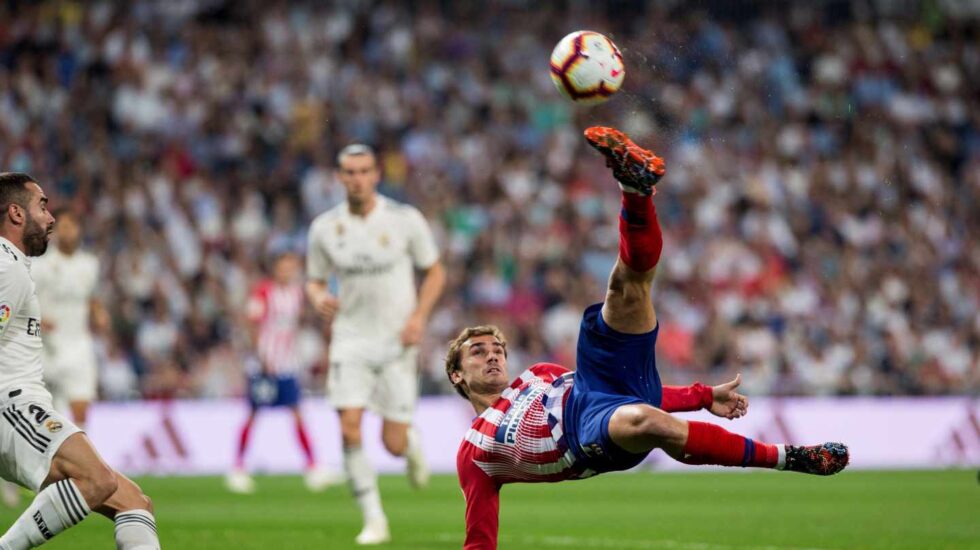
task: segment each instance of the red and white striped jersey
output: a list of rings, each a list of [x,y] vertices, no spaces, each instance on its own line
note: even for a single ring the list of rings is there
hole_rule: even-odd
[[[552,482],[589,477],[595,472],[574,466],[576,460],[565,444],[562,417],[565,402],[573,383],[572,371],[556,364],[539,363],[522,373],[490,408],[483,412],[473,423],[459,449],[457,457],[457,470],[466,501],[467,536],[464,548],[468,550],[496,548],[500,485],[505,483],[520,482]]]
[[[248,319],[258,325],[257,345],[256,353],[269,374],[295,374],[300,367],[296,344],[305,300],[303,286],[300,282],[284,286],[278,285],[273,280],[262,280],[254,289],[248,302]]]

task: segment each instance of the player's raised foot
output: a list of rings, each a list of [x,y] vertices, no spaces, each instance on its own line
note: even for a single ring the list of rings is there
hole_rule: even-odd
[[[391,540],[387,519],[384,517],[370,519],[366,522],[362,530],[354,540],[359,545],[376,545],[385,543]]]
[[[407,475],[411,486],[415,489],[421,489],[427,486],[430,478],[430,474],[418,435],[414,430],[410,430],[408,435],[409,441],[408,448],[406,453],[407,471]]]
[[[225,485],[226,489],[233,493],[242,494],[252,494],[255,490],[255,486],[254,481],[248,473],[240,469],[235,469],[226,474],[225,479]]]
[[[624,133],[614,128],[595,126],[585,130],[584,134],[589,144],[605,156],[607,166],[613,170],[613,174],[624,191],[630,191],[649,196],[655,193],[654,187],[665,173],[665,162],[652,152],[638,146]]]
[[[307,470],[304,475],[304,483],[307,489],[312,492],[321,492],[331,487],[343,484],[346,480],[346,476],[341,473],[320,466],[316,466]]]
[[[829,442],[821,445],[805,446],[786,446],[786,459],[785,466],[786,470],[824,476],[836,474],[845,468],[849,461],[849,450],[845,444],[833,442]]]

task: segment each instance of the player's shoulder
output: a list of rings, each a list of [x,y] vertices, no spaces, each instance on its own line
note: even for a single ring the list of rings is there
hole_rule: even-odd
[[[311,230],[342,218],[347,207],[348,209],[346,201],[334,206],[318,215],[313,219],[310,226]]]
[[[533,365],[526,371],[531,373],[536,377],[551,382],[565,374],[572,371],[567,368],[559,364],[547,362],[541,362]]]
[[[378,200],[384,204],[385,211],[388,216],[409,219],[418,217],[422,217],[421,212],[414,206],[390,197],[379,195]]]
[[[267,278],[266,279],[262,279],[256,282],[253,287],[252,292],[254,296],[259,296],[263,297],[268,294],[271,289],[273,285],[273,281]]]
[[[29,269],[23,257],[15,251],[11,245],[5,242],[0,242],[0,271],[6,276],[16,276],[23,275],[29,277]]]
[[[4,240],[0,240],[0,263],[6,264],[9,263],[23,263],[21,260],[20,255],[15,251],[13,246]]]

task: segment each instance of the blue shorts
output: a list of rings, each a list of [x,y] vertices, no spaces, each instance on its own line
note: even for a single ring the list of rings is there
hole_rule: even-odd
[[[251,408],[272,407],[294,407],[298,405],[300,394],[299,382],[295,376],[287,375],[253,375],[248,378],[248,395]]]
[[[610,418],[617,408],[626,404],[645,403],[659,407],[662,399],[662,387],[655,359],[655,347],[659,326],[647,334],[623,334],[607,326],[601,316],[602,304],[594,304],[585,310],[581,324],[577,348],[577,366],[574,376],[574,382],[564,409],[563,424],[567,443],[581,466],[599,473],[629,469],[640,463],[648,453],[637,454],[626,452],[612,442],[608,429]]]

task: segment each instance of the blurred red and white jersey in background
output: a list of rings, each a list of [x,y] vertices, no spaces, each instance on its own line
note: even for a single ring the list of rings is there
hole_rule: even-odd
[[[257,325],[257,341],[256,352],[267,373],[283,375],[296,375],[300,367],[297,343],[305,300],[302,282],[285,285],[277,285],[273,280],[263,280],[256,285],[248,301],[247,311],[249,320]]]

